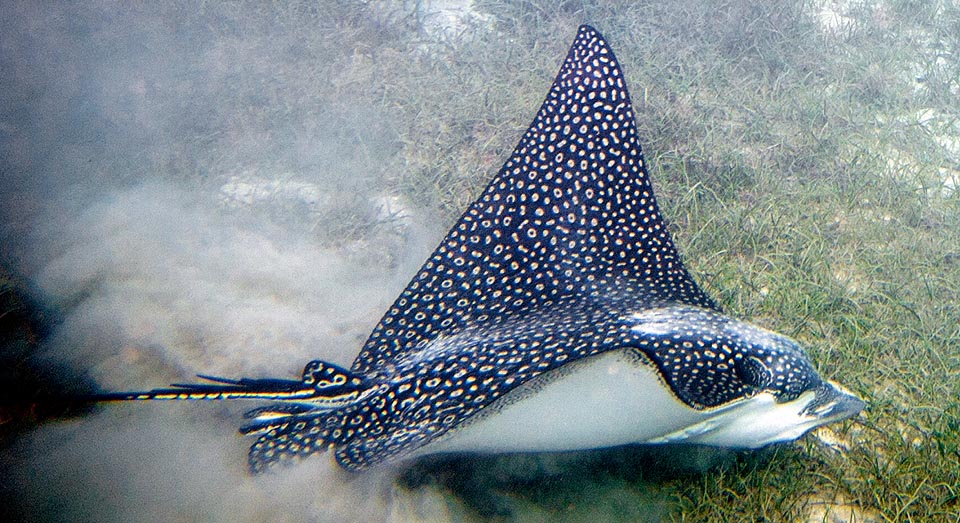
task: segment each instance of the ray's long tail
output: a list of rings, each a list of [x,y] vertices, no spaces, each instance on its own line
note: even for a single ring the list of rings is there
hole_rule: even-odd
[[[301,380],[241,378],[237,380],[200,374],[198,378],[212,383],[175,383],[166,388],[161,388],[144,391],[104,393],[83,396],[85,400],[93,402],[171,400],[219,400],[244,399],[273,400],[308,404],[314,409],[334,409],[352,403],[370,388],[370,381],[363,376],[322,360],[313,360],[305,366]]]
[[[197,376],[211,383],[175,383],[166,388],[129,392],[102,393],[83,397],[83,401],[100,402],[168,400],[217,400],[248,399],[274,401],[278,403],[248,411],[244,417],[251,420],[239,430],[243,434],[260,436],[250,449],[249,464],[253,472],[260,472],[275,462],[286,461],[323,451],[342,442],[348,433],[342,430],[344,417],[358,404],[380,389],[370,378],[321,360],[313,360],[305,366],[301,380],[241,378],[237,380],[205,375]]]
[[[218,400],[241,399],[292,400],[310,397],[314,390],[304,388],[302,381],[278,379],[254,379],[244,378],[237,380],[205,375],[197,375],[198,378],[214,383],[193,383],[187,384],[175,383],[166,388],[160,388],[147,391],[106,393],[85,396],[84,399],[98,402],[152,400]]]

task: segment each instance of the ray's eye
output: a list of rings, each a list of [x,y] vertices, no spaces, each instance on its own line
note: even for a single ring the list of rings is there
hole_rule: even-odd
[[[736,361],[735,366],[735,371],[742,382],[749,386],[757,388],[763,388],[769,385],[772,381],[772,376],[766,365],[760,360],[754,356],[750,356]]]

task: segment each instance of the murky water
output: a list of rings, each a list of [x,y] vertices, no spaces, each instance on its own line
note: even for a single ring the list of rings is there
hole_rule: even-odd
[[[4,267],[30,284],[30,294],[59,317],[42,343],[42,358],[92,379],[105,390],[148,389],[197,375],[296,377],[305,362],[318,357],[348,366],[372,327],[445,231],[455,214],[492,175],[532,116],[577,25],[589,21],[605,32],[605,18],[586,20],[574,9],[542,17],[532,8],[528,33],[498,33],[505,10],[449,1],[426,6],[214,5],[107,2],[37,6],[32,2],[6,2],[0,17],[0,155]],[[45,423],[18,437],[1,453],[6,493],[15,497],[15,513],[35,521],[455,521],[511,518],[518,521],[657,521],[671,513],[675,492],[659,486],[668,481],[700,482],[709,471],[722,471],[739,455],[707,449],[617,449],[603,452],[438,460],[358,475],[342,472],[327,455],[258,477],[247,472],[245,456],[250,441],[235,432],[245,405],[157,403],[102,406],[85,416]],[[956,134],[933,109],[920,118],[948,154],[956,154]],[[826,31],[843,31],[845,7],[833,4],[811,16]],[[644,50],[616,45],[623,24],[611,23],[610,41],[625,63],[641,60]],[[956,188],[957,172],[945,167],[934,172],[946,197]],[[485,57],[471,41],[516,40],[516,52],[504,44]],[[616,21],[639,16],[626,9],[590,11]],[[640,114],[649,86],[631,86]],[[761,463],[777,450],[749,457]],[[542,33],[557,34],[556,42],[537,39]]]

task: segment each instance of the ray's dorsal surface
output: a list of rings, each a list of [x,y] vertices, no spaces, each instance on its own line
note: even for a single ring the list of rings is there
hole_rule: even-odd
[[[596,29],[582,26],[541,108],[510,157],[479,198],[465,212],[371,334],[352,367],[360,373],[374,370],[448,331],[514,314],[521,314],[564,301],[607,301],[619,295],[644,306],[673,301],[717,310],[716,305],[697,286],[683,266],[660,215],[638,141],[632,106],[617,59]]]
[[[636,134],[633,111],[620,67],[603,37],[594,28],[582,25],[541,108],[509,159],[477,200],[465,212],[374,329],[349,370],[320,360],[308,363],[300,380],[210,378],[211,384],[182,384],[152,391],[100,395],[99,400],[202,399],[258,399],[278,402],[249,412],[242,433],[259,435],[248,458],[253,470],[332,449],[339,464],[350,471],[431,453],[574,450],[632,443],[692,442],[748,448],[795,439],[813,427],[855,415],[864,405],[855,395],[818,375],[801,347],[794,340],[725,316],[685,270],[661,217]]]

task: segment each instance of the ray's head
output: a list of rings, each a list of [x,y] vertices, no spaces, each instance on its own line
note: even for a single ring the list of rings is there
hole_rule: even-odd
[[[854,416],[866,405],[859,397],[841,386],[820,376],[800,345],[793,339],[713,311],[687,306],[671,306],[639,312],[631,317],[633,332],[640,336],[640,348],[655,364],[664,380],[679,400],[698,410],[714,410],[719,413],[708,426],[693,427],[676,439],[722,446],[754,448],[777,442],[794,440],[815,427]]]

